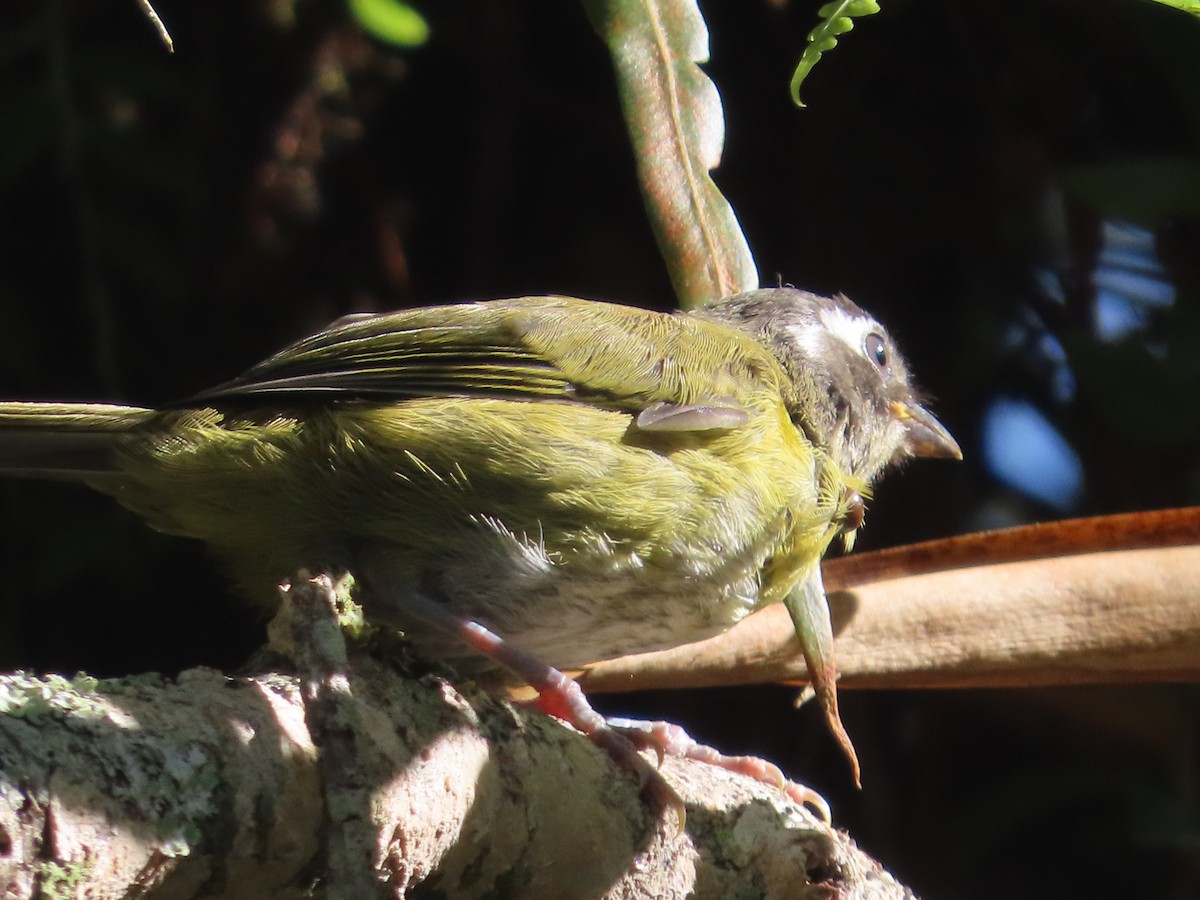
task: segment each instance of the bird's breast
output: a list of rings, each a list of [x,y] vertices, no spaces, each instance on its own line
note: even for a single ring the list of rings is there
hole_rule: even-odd
[[[831,488],[822,482],[823,461],[783,416],[761,414],[745,429],[672,443],[627,439],[628,419],[620,416],[623,432],[606,439],[598,428],[579,427],[565,447],[562,430],[542,435],[538,446],[522,454],[521,492],[510,499],[497,494],[468,514],[472,526],[465,550],[438,562],[430,583],[441,601],[461,616],[482,622],[525,652],[563,668],[607,658],[694,642],[724,631],[765,601],[782,597],[778,578],[796,579],[818,560],[830,538]]]

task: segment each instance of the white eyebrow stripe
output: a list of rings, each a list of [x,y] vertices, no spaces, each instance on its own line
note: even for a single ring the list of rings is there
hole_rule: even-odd
[[[852,315],[837,307],[821,309],[818,314],[822,323],[829,332],[837,337],[857,353],[863,353],[865,335],[873,331],[881,332],[880,326],[869,317]]]
[[[805,359],[812,360],[820,359],[823,349],[821,332],[817,328],[798,325],[786,326]]]

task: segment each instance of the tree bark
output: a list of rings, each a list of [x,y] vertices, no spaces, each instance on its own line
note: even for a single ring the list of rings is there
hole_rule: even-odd
[[[701,763],[665,759],[661,772],[688,805],[685,829],[641,798],[633,775],[620,770],[582,735],[544,715],[431,675],[416,680],[359,647],[347,653],[339,633],[299,622],[290,631],[303,636],[294,656],[302,673],[231,677],[209,670],[189,670],[172,682],[153,675],[109,681],[16,675],[0,678],[0,884],[6,898],[54,896],[186,898],[403,897],[419,885],[450,897],[596,898],[679,897],[903,897],[912,895],[839,833],[766,786]],[[292,589],[295,596],[329,592],[317,582]]]

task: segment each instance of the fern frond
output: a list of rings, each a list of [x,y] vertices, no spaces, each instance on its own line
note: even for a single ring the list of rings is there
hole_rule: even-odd
[[[800,86],[822,55],[836,47],[839,37],[853,28],[853,19],[877,13],[880,8],[877,0],[836,0],[821,7],[818,13],[822,20],[808,36],[808,43],[792,77],[790,87],[793,101],[802,109],[805,105],[800,98]]]

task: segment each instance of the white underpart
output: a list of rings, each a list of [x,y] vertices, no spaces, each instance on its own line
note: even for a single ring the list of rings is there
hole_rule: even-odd
[[[513,530],[493,517],[479,515],[473,520],[492,535],[481,550],[448,564],[438,579],[439,599],[454,615],[486,624],[521,651],[546,663],[569,668],[619,655],[646,651],[704,639],[724,630],[753,610],[759,601],[760,573],[764,560],[775,545],[778,528],[769,527],[754,535],[723,534],[714,541],[697,541],[689,535],[669,545],[670,552],[649,562],[601,534],[578,552],[549,553],[540,536]],[[420,639],[429,654],[454,660],[462,657],[462,647],[426,630]],[[404,628],[420,635],[421,623],[408,621]],[[628,617],[636,612],[639,626],[631,630]]]
[[[477,522],[492,531],[501,538],[500,545],[507,563],[515,573],[525,577],[529,577],[549,574],[553,570],[554,563],[544,546],[544,537],[540,532],[536,540],[523,533],[518,536],[495,517],[483,515],[474,517]]]

